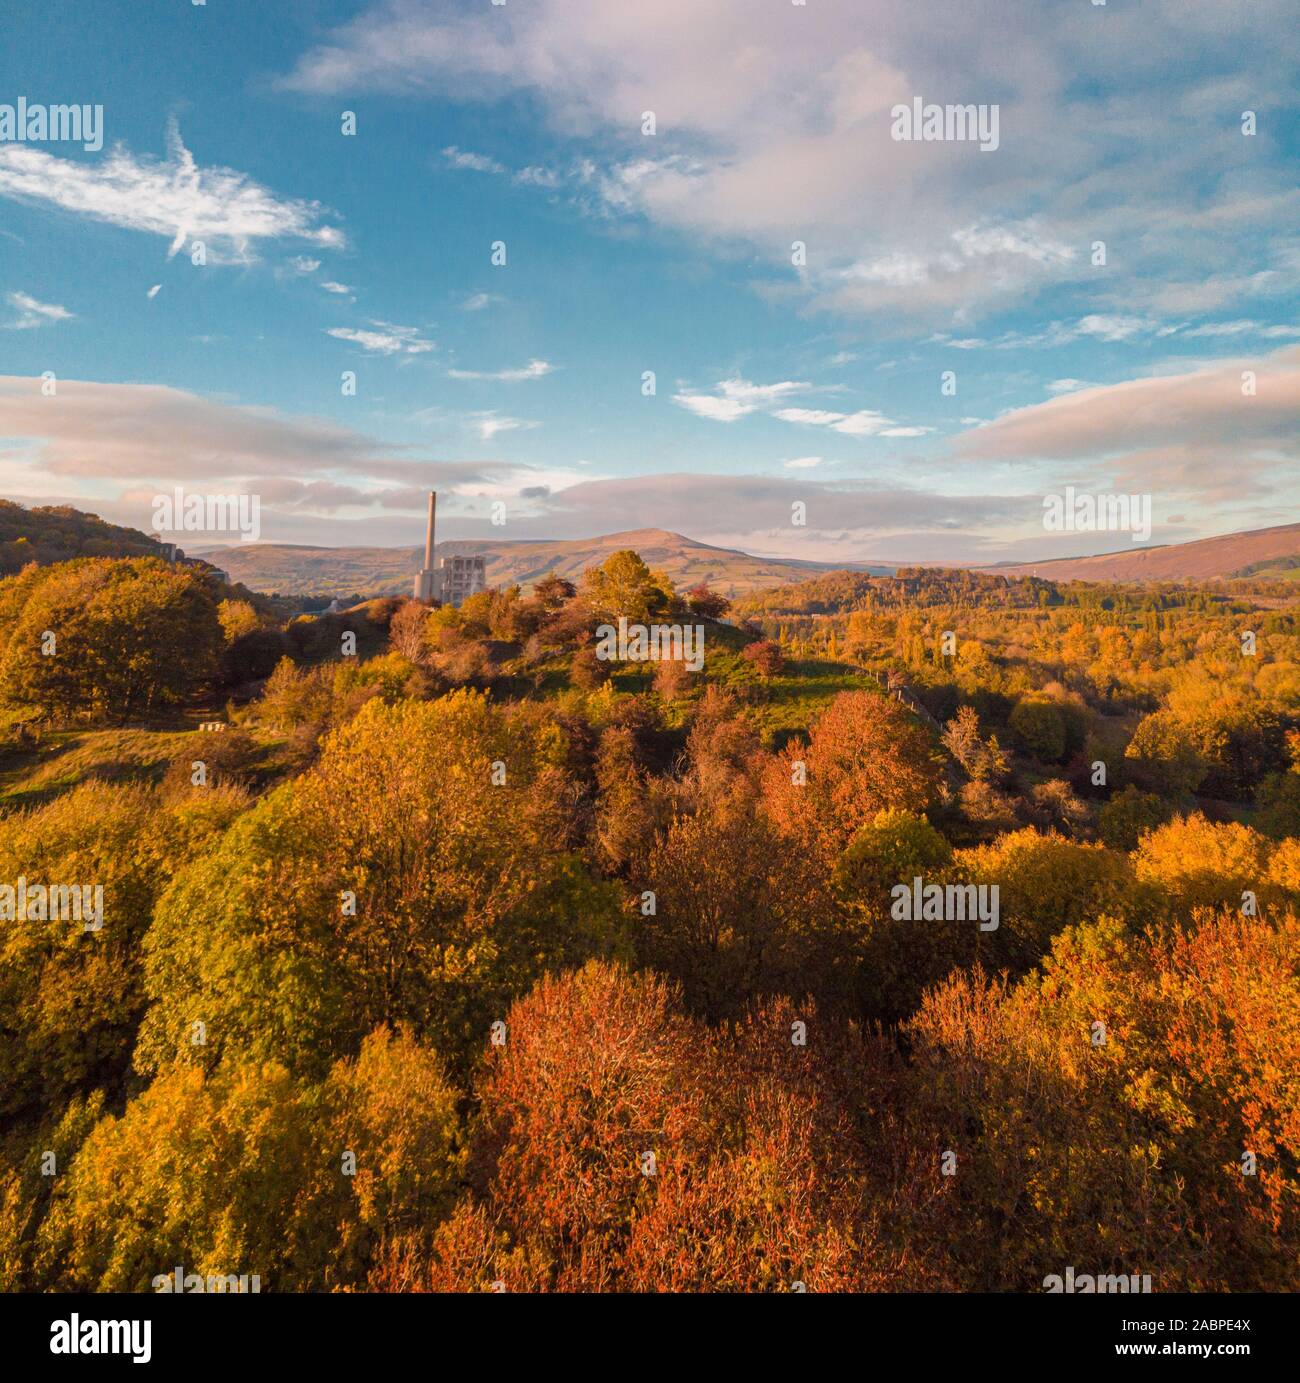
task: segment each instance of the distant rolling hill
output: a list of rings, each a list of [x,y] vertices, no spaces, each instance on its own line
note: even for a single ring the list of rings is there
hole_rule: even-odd
[[[1293,569],[1291,561],[1300,557],[1300,522],[1165,546],[1133,545],[1129,548],[1089,557],[1052,559],[1035,563],[1001,564],[980,569],[994,574],[1035,575],[1050,580],[1078,580],[1104,582],[1210,580],[1244,575],[1289,577]]]
[[[602,563],[614,550],[631,547],[681,589],[703,582],[729,597],[752,595],[836,571],[891,575],[906,564],[873,562],[839,563],[761,557],[700,542],[668,530],[648,528],[577,540],[453,541],[437,544],[437,556],[484,554],[489,585],[530,584],[550,570],[575,581],[587,567]],[[1139,546],[1089,557],[988,565],[960,564],[988,574],[1104,582],[1205,581],[1245,575],[1300,582],[1300,522],[1173,545]],[[423,557],[422,547],[333,547],[261,543],[189,549],[189,555],[207,560],[250,591],[300,597],[407,595]],[[156,538],[66,506],[30,508],[0,500],[0,577],[33,560],[44,563],[85,555],[121,557],[161,553]]]
[[[436,560],[455,554],[485,555],[488,585],[530,584],[550,570],[576,581],[586,567],[600,564],[614,551],[631,547],[652,567],[663,570],[679,590],[703,582],[728,597],[800,581],[813,574],[843,568],[843,564],[756,557],[740,551],[708,545],[663,529],[640,529],[588,539],[561,541],[452,541],[436,544]],[[423,557],[423,548],[335,548],[280,544],[252,544],[206,549],[200,554],[252,590],[290,595],[408,594]],[[884,574],[894,570],[893,565],[861,564],[854,569]]]

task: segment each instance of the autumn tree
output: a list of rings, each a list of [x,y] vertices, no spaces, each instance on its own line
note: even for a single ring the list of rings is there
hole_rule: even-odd
[[[1066,749],[1066,727],[1063,714],[1055,703],[1046,699],[1031,697],[1020,700],[1012,712],[1007,724],[1017,744],[1028,753],[1046,764],[1058,762],[1064,757]]]
[[[574,584],[553,571],[548,571],[534,584],[533,591],[534,596],[549,614],[557,611],[577,594],[577,589]]]
[[[141,950],[156,900],[176,873],[226,827],[246,803],[241,794],[216,788],[199,800],[165,806],[147,789],[90,780],[36,809],[0,818],[0,878],[9,894],[0,903],[0,1029],[8,1035],[0,1048],[0,1112],[7,1116],[55,1106],[98,1085],[116,1093],[129,1068],[130,1055],[145,1003]],[[20,877],[28,890],[21,916],[16,895]],[[61,894],[56,911],[48,902]],[[80,907],[71,908],[73,889]]]
[[[1246,893],[1267,897],[1268,865],[1273,843],[1252,828],[1237,822],[1214,823],[1198,812],[1157,827],[1141,837],[1134,858],[1137,877],[1159,889],[1170,909],[1182,913],[1196,906],[1242,909]]]
[[[772,640],[760,640],[746,645],[742,651],[742,655],[763,677],[773,677],[779,675],[784,667],[784,656],[779,644]]]
[[[869,692],[841,692],[813,724],[807,749],[793,745],[771,763],[764,776],[765,798],[775,821],[783,831],[811,842],[834,857],[876,813],[891,806],[921,811],[935,798],[940,779],[939,763],[928,733],[901,702]]]
[[[482,1113],[467,1175],[475,1193],[440,1229],[432,1258],[397,1250],[371,1279],[372,1287],[487,1291],[498,1281],[513,1291],[708,1290],[789,1291],[799,1282],[813,1290],[877,1289],[900,1285],[902,1255],[883,1242],[889,1201],[863,1192],[879,1144],[857,1142],[856,1099],[883,1099],[893,1074],[883,1046],[846,1039],[819,1023],[815,1010],[782,1004],[752,1014],[735,1029],[715,1033],[680,1013],[675,988],[653,974],[630,975],[612,965],[590,964],[572,975],[546,977],[506,1017],[506,1043],[490,1056],[481,1088]],[[896,1165],[908,1179],[908,1154],[899,1152]]]
[[[941,1212],[929,1227],[932,1250],[956,1286],[1033,1292],[1068,1265],[1092,1273],[1150,1273],[1154,1291],[1215,1291],[1295,1288],[1299,1223],[1296,1172],[1300,1118],[1291,1072],[1300,1060],[1295,1014],[1300,923],[1203,914],[1166,933],[1139,936],[1109,918],[1058,935],[1041,972],[1008,991],[978,975],[958,974],[931,995],[908,1029],[914,1082],[907,1117],[914,1139],[929,1136],[958,1159]]]
[[[116,1117],[105,1115],[72,1158],[37,1237],[39,1271],[62,1286],[102,1292],[149,1291],[155,1274],[169,1274],[175,1265],[205,1277],[258,1274],[262,1290],[320,1290],[364,1283],[375,1250],[384,1234],[406,1233],[427,1238],[452,1206],[459,1163],[457,1097],[434,1054],[410,1038],[380,1029],[366,1038],[356,1056],[336,1062],[318,1086],[301,1084],[279,1063],[227,1062],[211,1074],[187,1064],[168,1067]]]
[[[1003,835],[995,842],[958,851],[953,862],[969,882],[998,890],[999,926],[988,934],[987,962],[1021,973],[1036,964],[1049,950],[1053,936],[1067,927],[1106,916],[1138,919],[1149,914],[1150,901],[1137,886],[1128,858],[1097,845],[1072,841],[1058,832],[1024,829]]]
[[[1102,841],[1112,849],[1130,851],[1136,848],[1142,835],[1168,821],[1177,811],[1176,805],[1160,794],[1141,791],[1136,785],[1130,784],[1117,793],[1101,807],[1098,813],[1098,828]]]
[[[836,863],[833,877],[836,896],[844,914],[835,926],[840,998],[858,1015],[893,1023],[915,1011],[924,988],[944,978],[954,966],[974,963],[989,947],[976,919],[935,921],[911,916],[895,916],[894,890],[902,886],[911,895],[916,878],[924,885],[963,881],[961,873],[953,869],[953,848],[923,815],[893,807],[879,813],[859,831]]]
[[[991,735],[986,739],[981,736],[978,714],[972,705],[961,705],[944,728],[943,745],[970,777],[976,782],[997,781],[1005,776],[1008,766],[1006,755],[999,746],[996,735]]]
[[[14,578],[22,597],[11,621],[0,621],[0,694],[9,705],[37,707],[56,717],[119,721],[182,703],[215,678],[223,638],[212,581],[192,568],[174,566],[155,558],[81,559],[38,570],[35,576]]]
[[[594,644],[588,643],[579,647],[574,653],[570,663],[569,680],[574,687],[583,690],[594,690],[608,682],[613,670],[609,660],[600,658]]]
[[[389,624],[389,643],[391,648],[414,663],[420,661],[426,652],[424,628],[430,608],[421,601],[408,600],[398,607]]]
[[[611,886],[593,881],[557,829],[555,808],[566,752],[563,733],[550,719],[492,708],[482,696],[457,692],[435,702],[368,702],[351,722],[332,732],[315,767],[259,800],[216,845],[182,872],[160,903],[146,946],[147,985],[152,999],[135,1059],[141,1071],[155,1071],[176,1057],[210,1066],[225,1052],[283,1061],[294,1071],[316,1071],[378,1024],[408,1022],[450,1062],[466,1057],[486,1029],[545,966],[577,962],[616,944],[618,905]]]
[[[686,606],[691,613],[702,618],[716,621],[721,619],[728,611],[731,602],[719,593],[710,589],[706,583],[700,582],[685,593]]]
[[[764,815],[755,812],[748,794],[738,793],[699,801],[693,813],[675,818],[640,870],[631,870],[638,890],[649,890],[654,911],[641,917],[635,934],[638,954],[651,967],[674,978],[683,987],[689,1007],[713,1020],[734,1017],[756,998],[786,992],[806,993],[817,987],[817,924],[825,910],[824,883],[806,862],[783,850],[779,835]]]

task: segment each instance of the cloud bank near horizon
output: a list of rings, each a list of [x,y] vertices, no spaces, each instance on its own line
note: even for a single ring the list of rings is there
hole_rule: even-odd
[[[958,433],[930,483],[923,486],[774,463],[768,473],[661,473],[598,477],[577,467],[546,469],[507,460],[441,459],[416,446],[387,444],[329,420],[221,401],[166,386],[59,380],[56,398],[43,397],[39,379],[0,376],[0,473],[5,491],[31,502],[72,502],[119,521],[146,527],[151,495],[178,485],[260,494],[265,540],[399,546],[418,541],[425,491],[439,488],[446,536],[499,539],[574,538],[647,527],[669,528],[706,542],[777,556],[852,561],[1027,560],[1043,556],[1042,496],[1068,483],[1086,486],[1104,469],[1116,488],[1150,491],[1153,484],[1196,488],[1209,501],[1225,485],[1254,494],[1257,527],[1287,521],[1286,496],[1300,469],[1300,348],[1289,347],[1255,361],[1219,361],[1208,368],[1065,393]],[[1154,541],[1173,541],[1217,532],[1157,510]],[[1051,548],[1054,555],[1081,555],[1115,547],[1114,534],[1077,534]],[[729,395],[770,405],[784,400],[786,391],[750,385]],[[492,502],[505,503],[506,524],[491,524]],[[1242,373],[1255,372],[1256,394],[1242,395]],[[971,488],[971,466],[979,466],[984,484]],[[803,525],[790,522],[796,504],[806,511]]]

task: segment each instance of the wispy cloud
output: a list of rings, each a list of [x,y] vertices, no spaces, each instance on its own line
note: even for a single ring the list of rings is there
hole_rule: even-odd
[[[760,386],[742,378],[735,377],[719,382],[715,393],[680,393],[673,396],[674,402],[701,417],[717,422],[730,423],[760,411],[781,421],[806,426],[825,427],[847,436],[915,437],[931,432],[933,428],[904,426],[874,410],[858,410],[850,413],[798,406],[772,407],[787,397],[817,391],[810,382],[789,380]],[[835,386],[829,391],[838,392],[841,386]]]
[[[786,408],[775,411],[773,416],[783,421],[814,426],[829,426],[838,424],[844,421],[846,417],[844,413],[827,410],[802,408]]]
[[[426,353],[435,349],[435,344],[421,337],[417,328],[392,324],[380,321],[372,321],[370,325],[373,329],[338,327],[326,329],[326,334],[339,339],[354,343],[370,354],[388,355],[401,354],[414,355]]]
[[[1200,338],[1215,338],[1254,335],[1266,340],[1300,338],[1300,327],[1284,324],[1267,325],[1256,320],[1240,320],[1206,323],[1186,329],[1182,333],[1185,337]]]
[[[460,380],[472,380],[514,382],[540,378],[554,372],[557,367],[545,360],[534,359],[527,365],[522,367],[497,371],[470,371],[458,369],[449,369],[447,373],[452,378]]]
[[[167,128],[168,159],[137,156],[120,144],[101,160],[62,159],[27,145],[0,143],[0,195],[30,204],[47,205],[94,220],[164,237],[170,241],[170,255],[191,241],[203,241],[212,263],[226,255],[247,262],[258,242],[295,238],[335,249],[345,243],[341,230],[321,223],[323,211],[317,202],[281,198],[243,173],[224,167],[201,168],[183,143],[175,120]]]
[[[539,422],[520,419],[500,414],[494,411],[485,411],[469,415],[469,424],[482,440],[487,441],[504,432],[535,429],[540,426]]]
[[[461,170],[498,174],[503,174],[508,171],[503,165],[489,156],[462,150],[454,146],[448,146],[441,151],[444,158],[451,167]]]
[[[19,318],[5,324],[10,329],[30,329],[56,322],[72,319],[76,315],[62,306],[43,303],[23,291],[15,291],[8,294],[8,301],[19,310]]]
[[[824,410],[791,408],[776,411],[773,416],[783,421],[802,425],[827,427],[831,430],[844,435],[856,437],[880,436],[894,438],[919,437],[935,431],[932,427],[908,426],[899,424],[875,410],[858,410],[848,414]]]

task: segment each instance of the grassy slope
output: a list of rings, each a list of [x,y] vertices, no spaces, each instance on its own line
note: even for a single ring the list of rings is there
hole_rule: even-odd
[[[55,732],[47,735],[37,747],[20,751],[12,750],[0,755],[0,801],[6,808],[32,806],[91,777],[121,781],[137,780],[156,781],[161,778],[169,762],[178,756],[192,732],[142,728]]]
[[[194,728],[180,729],[171,726],[59,731],[46,734],[36,748],[0,750],[0,813],[37,806],[91,778],[120,782],[159,783],[170,764],[190,749],[197,749],[200,736]],[[254,737],[272,749],[282,737],[255,730]],[[211,718],[224,719],[223,712],[213,712]]]

